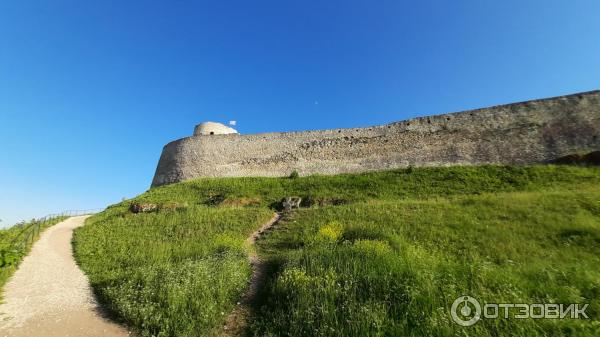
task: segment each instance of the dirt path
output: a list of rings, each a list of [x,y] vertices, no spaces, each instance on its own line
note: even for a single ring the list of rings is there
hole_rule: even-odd
[[[73,230],[84,224],[85,216],[70,218],[44,231],[39,239],[34,245],[29,255],[25,257],[18,269],[4,288],[4,300],[0,307],[0,336],[47,337],[73,337],[77,336],[88,337],[106,337],[129,336],[128,331],[122,327],[105,319],[102,315],[93,295],[87,278],[75,263],[72,253],[71,242]]]
[[[221,337],[232,336],[241,336],[247,326],[250,313],[250,305],[254,300],[258,291],[261,287],[264,281],[266,269],[266,264],[258,256],[254,250],[249,255],[249,260],[252,266],[252,275],[248,289],[244,294],[234,311],[227,317],[226,323],[220,335]],[[281,219],[281,215],[277,213],[268,221],[261,228],[254,232],[246,239],[245,244],[248,246],[253,246],[258,238],[266,231],[272,227]]]

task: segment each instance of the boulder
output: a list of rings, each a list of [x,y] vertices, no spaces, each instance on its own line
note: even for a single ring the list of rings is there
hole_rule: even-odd
[[[156,204],[150,203],[132,203],[130,207],[130,211],[133,213],[143,213],[154,212],[158,210],[158,206]]]
[[[285,211],[288,212],[292,210],[294,208],[299,208],[302,200],[300,197],[285,197],[282,201],[282,205]]]

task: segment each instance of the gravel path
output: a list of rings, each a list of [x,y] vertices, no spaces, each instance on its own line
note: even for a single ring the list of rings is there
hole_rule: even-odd
[[[91,337],[102,336],[106,337],[129,336],[127,330],[103,317],[93,295],[87,278],[75,263],[72,253],[71,242],[73,230],[84,224],[85,216],[70,218],[47,229],[33,246],[29,255],[25,257],[20,266],[4,288],[3,302],[0,306],[0,336],[47,337],[71,337],[80,336]]]

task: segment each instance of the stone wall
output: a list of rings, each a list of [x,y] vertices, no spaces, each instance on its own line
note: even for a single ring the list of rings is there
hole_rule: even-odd
[[[200,177],[285,176],[296,170],[302,175],[317,174],[333,174],[397,168],[411,166],[432,166],[498,164],[523,164],[544,163],[559,157],[581,151],[600,150],[600,90],[572,95],[505,105],[463,112],[416,118],[384,125],[362,128],[242,135],[236,134],[224,135],[193,136],[169,143],[164,147],[152,184],[157,186]]]

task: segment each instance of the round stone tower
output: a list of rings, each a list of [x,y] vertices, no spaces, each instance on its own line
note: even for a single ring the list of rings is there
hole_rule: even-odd
[[[238,134],[238,131],[232,128],[220,123],[214,122],[204,122],[197,125],[194,130],[194,136],[207,135],[213,135],[234,134]]]

